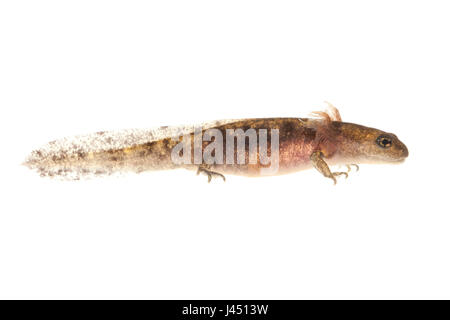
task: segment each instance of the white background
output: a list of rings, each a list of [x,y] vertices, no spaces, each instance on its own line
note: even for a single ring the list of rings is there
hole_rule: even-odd
[[[0,103],[1,109],[0,298],[276,298],[450,298],[450,221],[448,203],[449,117],[450,61],[448,1],[84,1],[2,1],[0,5]],[[53,139],[103,130],[197,123],[206,120],[248,117],[299,116],[323,107],[324,99],[337,105],[344,120],[394,132],[409,147],[410,157],[402,165],[366,165],[333,187],[332,181],[311,170],[285,176],[253,179],[229,176],[227,182],[206,183],[206,177],[179,170],[66,183],[43,178],[19,165],[30,151]]]

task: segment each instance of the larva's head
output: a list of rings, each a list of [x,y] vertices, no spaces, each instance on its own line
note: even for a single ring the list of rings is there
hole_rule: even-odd
[[[389,133],[376,129],[362,126],[350,123],[338,122],[332,123],[337,132],[337,142],[339,145],[337,155],[340,159],[357,160],[361,163],[384,163],[382,162],[397,163],[402,162],[409,154],[408,150],[405,144],[401,142],[395,134]]]

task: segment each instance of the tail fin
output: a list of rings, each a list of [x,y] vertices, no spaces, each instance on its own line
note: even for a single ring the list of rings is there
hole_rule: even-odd
[[[150,160],[147,156],[154,154],[157,150],[152,147],[164,141],[164,134],[167,130],[167,127],[150,130],[129,130],[105,132],[98,132],[93,134],[62,139],[53,141],[34,151],[27,158],[22,164],[38,172],[41,176],[54,177],[69,180],[76,180],[101,175],[107,175],[128,171],[139,172],[147,169]]]

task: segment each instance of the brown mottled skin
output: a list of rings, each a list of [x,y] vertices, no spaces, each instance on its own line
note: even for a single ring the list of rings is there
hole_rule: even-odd
[[[400,162],[408,156],[408,149],[395,135],[384,132],[380,130],[355,124],[336,121],[326,121],[311,119],[285,118],[269,118],[267,119],[254,119],[244,120],[217,127],[225,137],[225,130],[241,128],[245,131],[249,128],[257,129],[279,129],[279,170],[277,174],[284,174],[310,168],[314,165],[310,159],[312,154],[317,151],[321,153],[326,162],[332,165],[362,163],[396,162]],[[258,163],[257,165],[240,165],[236,164],[230,165],[215,164],[210,167],[213,171],[225,174],[233,174],[249,176],[258,176],[260,167],[268,167]],[[382,133],[392,139],[392,146],[388,148],[382,148],[375,142]],[[268,148],[270,152],[270,134],[268,134]],[[248,163],[248,145],[246,145],[246,159]],[[207,142],[203,144],[203,148],[209,143]]]
[[[223,137],[225,137],[227,129],[242,129],[244,132],[250,128],[254,129],[258,132],[259,129],[267,129],[267,145],[268,155],[270,158],[271,140],[271,129],[279,129],[279,169],[278,174],[282,174],[297,171],[303,167],[309,162],[309,155],[318,143],[318,139],[317,130],[308,127],[297,118],[268,118],[266,119],[251,119],[235,122],[217,127],[222,133]],[[217,172],[225,174],[231,174],[249,176],[259,176],[261,167],[267,167],[270,165],[262,165],[258,160],[258,164],[248,164],[249,160],[249,149],[247,140],[245,151],[246,164],[241,165],[237,164],[216,164],[212,165],[212,169]],[[224,149],[224,160],[226,155]],[[204,148],[208,143],[206,141]],[[236,147],[234,152],[237,153]],[[234,158],[237,159],[237,154]]]
[[[345,165],[359,163],[401,163],[408,155],[408,149],[395,135],[380,130],[351,123],[342,122],[338,110],[329,104],[329,110],[325,112],[314,112],[320,118],[275,118],[239,120],[214,127],[220,131],[225,140],[227,129],[241,129],[245,131],[251,128],[257,132],[261,129],[267,129],[267,150],[270,159],[271,141],[271,130],[279,129],[279,170],[272,174],[284,174],[314,167],[326,177],[330,178],[336,183],[336,176],[348,174],[344,172],[331,172],[329,165]],[[259,153],[257,163],[249,165],[249,150],[248,139],[246,139],[245,164],[221,164],[193,164],[194,150],[194,134],[191,133],[191,146],[192,164],[174,164],[171,157],[172,149],[180,142],[169,137],[164,139],[119,149],[113,149],[95,152],[76,151],[69,154],[64,152],[48,157],[41,155],[39,151],[34,151],[33,158],[26,163],[29,167],[36,168],[43,174],[51,176],[76,168],[82,173],[87,172],[102,173],[116,171],[130,171],[139,172],[147,170],[161,170],[181,167],[189,169],[197,169],[207,174],[210,181],[212,175],[222,176],[225,180],[224,174],[231,174],[247,176],[260,176],[262,168],[270,167],[259,162]],[[202,141],[202,152],[212,142]],[[223,159],[226,159],[226,148],[223,148]],[[237,160],[237,147],[234,151]]]

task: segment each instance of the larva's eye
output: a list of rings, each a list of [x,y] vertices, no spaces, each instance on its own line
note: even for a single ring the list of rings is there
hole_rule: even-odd
[[[380,135],[377,139],[376,141],[379,146],[383,148],[389,148],[392,144],[392,139],[388,136],[384,135]]]

